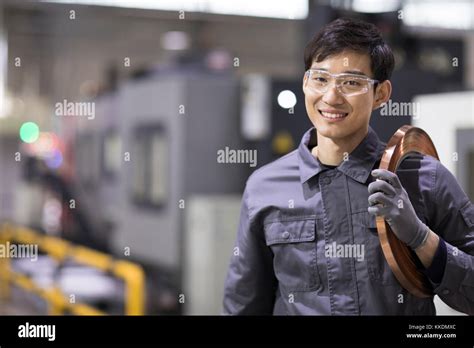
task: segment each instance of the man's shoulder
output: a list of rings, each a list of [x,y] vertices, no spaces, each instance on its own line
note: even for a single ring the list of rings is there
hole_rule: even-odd
[[[247,188],[256,188],[266,183],[273,182],[278,179],[284,177],[288,178],[299,174],[298,149],[297,149],[269,163],[264,165],[253,172],[250,176],[247,181]]]
[[[422,154],[412,154],[401,162],[397,170],[397,174],[400,178],[403,185],[407,184],[414,181],[414,184],[420,187],[420,190],[433,190],[438,191],[440,186],[448,186],[453,185],[456,181],[456,180],[452,172],[437,159],[431,156]]]

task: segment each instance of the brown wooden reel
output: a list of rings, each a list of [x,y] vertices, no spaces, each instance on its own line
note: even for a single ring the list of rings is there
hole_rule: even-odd
[[[432,286],[427,278],[417,267],[415,260],[416,257],[408,246],[397,238],[383,217],[376,217],[377,229],[379,238],[384,255],[390,267],[396,278],[402,286],[412,294],[420,298],[424,298],[433,296]],[[437,152],[428,134],[421,129],[408,125],[404,125],[397,130],[388,143],[381,160],[379,168],[388,170],[395,173],[402,160],[413,153],[417,153],[431,156],[439,160]]]

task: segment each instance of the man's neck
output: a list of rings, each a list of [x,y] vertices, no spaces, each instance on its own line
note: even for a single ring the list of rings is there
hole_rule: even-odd
[[[312,149],[312,154],[322,163],[327,165],[338,166],[363,140],[367,136],[368,128],[355,134],[352,134],[346,138],[334,139],[322,136],[317,131],[317,146]]]

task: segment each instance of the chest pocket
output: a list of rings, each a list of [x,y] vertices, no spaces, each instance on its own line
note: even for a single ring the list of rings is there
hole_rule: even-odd
[[[354,232],[356,233],[360,233],[365,236],[365,256],[367,267],[368,276],[373,282],[384,285],[399,285],[399,284],[388,264],[383,253],[382,248],[380,243],[376,226],[376,217],[368,212],[360,212],[352,215]]]
[[[316,220],[315,216],[309,216],[311,217],[277,221],[268,223],[264,225],[266,243],[272,250],[274,254],[274,258],[273,263],[275,274],[282,288],[288,291],[307,291],[314,290],[319,284],[319,278],[317,266],[316,237]]]

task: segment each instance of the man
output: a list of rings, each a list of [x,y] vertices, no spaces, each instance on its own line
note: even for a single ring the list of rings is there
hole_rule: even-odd
[[[306,72],[303,79],[306,110],[314,127],[305,134],[298,149],[254,172],[248,180],[243,197],[237,241],[231,261],[225,286],[224,314],[386,315],[425,315],[436,314],[432,298],[416,298],[400,286],[385,260],[377,235],[375,216],[383,216],[399,239],[407,244],[416,254],[435,291],[447,304],[462,312],[474,315],[474,207],[449,171],[436,160],[428,156],[412,156],[403,162],[396,174],[378,168],[385,146],[369,126],[371,112],[389,100],[392,86],[389,80],[394,66],[393,54],[375,26],[361,21],[338,19],[325,27],[307,46],[305,52]]]

